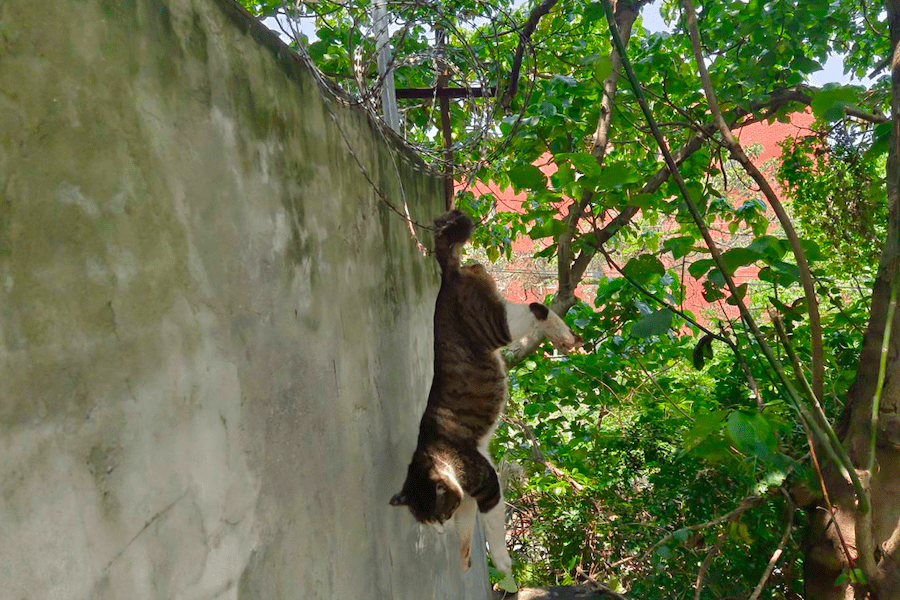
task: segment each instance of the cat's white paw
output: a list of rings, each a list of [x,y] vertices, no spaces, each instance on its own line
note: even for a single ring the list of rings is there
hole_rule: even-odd
[[[580,346],[582,341],[580,336],[572,333],[564,321],[553,313],[550,313],[544,328],[544,333],[555,347],[561,351],[567,353]]]
[[[506,575],[511,575],[512,564],[512,560],[505,546],[495,549],[490,547],[491,558],[495,568]]]

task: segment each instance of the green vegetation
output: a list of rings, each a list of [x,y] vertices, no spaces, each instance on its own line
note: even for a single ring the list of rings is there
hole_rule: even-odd
[[[535,351],[539,340],[510,352],[512,399],[494,443],[507,484],[517,579],[521,585],[589,581],[632,598],[842,598],[848,585],[860,597],[900,599],[895,491],[881,484],[900,478],[900,464],[890,448],[900,445],[899,341],[896,290],[900,269],[900,99],[887,64],[900,36],[899,3],[720,1],[705,2],[696,16],[690,0],[662,2],[670,33],[651,33],[641,23],[647,2],[544,2],[516,7],[506,2],[390,3],[398,88],[496,86],[496,98],[448,103],[456,175],[526,192],[523,214],[498,211],[493,196],[458,191],[455,204],[483,221],[475,242],[491,261],[513,258],[512,241],[525,234],[536,241],[536,256],[555,266],[558,290],[548,301],[585,340],[585,352],[563,357]],[[326,74],[365,104],[378,103],[370,4],[322,2],[287,9],[279,2],[245,3],[262,15],[279,11],[310,19],[317,34],[294,45]],[[758,148],[744,148],[727,131],[757,122],[786,122],[803,113],[810,115],[783,144],[783,159],[754,167]],[[438,101],[401,101],[406,140],[444,160]],[[807,79],[834,52],[844,54],[846,70],[870,84],[810,87]],[[627,53],[618,50],[606,14],[612,14]],[[558,168],[549,178],[537,167],[550,161]],[[434,25],[445,32],[443,46],[435,47]],[[686,298],[689,290],[700,288],[703,300]]]

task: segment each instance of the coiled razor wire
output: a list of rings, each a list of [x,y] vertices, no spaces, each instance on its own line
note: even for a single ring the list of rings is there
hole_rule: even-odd
[[[290,38],[293,47],[312,71],[322,88],[341,104],[363,107],[383,131],[390,129],[383,116],[381,99],[387,73],[393,73],[396,79],[418,80],[419,87],[437,89],[439,74],[444,73],[445,87],[464,90],[450,102],[464,102],[464,107],[453,112],[464,115],[463,125],[454,127],[452,145],[445,148],[442,133],[439,100],[436,93],[430,98],[397,102],[402,124],[397,134],[421,158],[430,172],[441,177],[451,169],[457,182],[471,185],[481,167],[492,162],[505,148],[522,118],[534,85],[534,76],[525,75],[519,88],[524,99],[519,112],[504,119],[512,129],[501,136],[498,119],[505,115],[500,103],[509,57],[504,54],[503,42],[513,49],[519,42],[520,25],[504,7],[487,1],[474,0],[465,11],[449,12],[441,2],[430,0],[386,0],[390,55],[387,71],[378,75],[377,58],[382,48],[376,42],[375,3],[306,1],[283,2],[273,16],[282,35]],[[343,42],[348,64],[345,73],[326,73],[310,54],[310,36],[321,26],[335,28],[339,19],[347,37]],[[525,61],[534,63],[533,49],[528,45]],[[476,46],[484,48],[485,60],[477,56]],[[438,32],[443,32],[443,45],[436,45]],[[473,88],[481,88],[483,96],[472,93]],[[453,160],[447,160],[448,150],[453,153]],[[533,73],[535,69],[523,69],[522,73]],[[430,81],[423,80],[426,73],[431,75]]]

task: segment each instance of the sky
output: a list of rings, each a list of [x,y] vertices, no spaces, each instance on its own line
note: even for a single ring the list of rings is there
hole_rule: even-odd
[[[828,58],[822,70],[810,75],[809,84],[813,86],[820,87],[828,83],[836,83],[847,84],[852,83],[851,78],[843,73],[843,62],[841,56],[833,55]],[[665,31],[669,29],[659,12],[660,2],[656,1],[642,8],[641,13],[644,27],[651,32]]]

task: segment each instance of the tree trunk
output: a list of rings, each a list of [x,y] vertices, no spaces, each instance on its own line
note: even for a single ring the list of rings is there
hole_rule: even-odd
[[[833,518],[827,506],[818,506],[807,540],[804,566],[808,600],[834,600],[870,596],[879,600],[900,600],[900,312],[895,312],[891,326],[892,334],[888,345],[885,375],[877,421],[874,468],[871,473],[866,472],[871,446],[873,400],[879,376],[881,352],[893,288],[900,282],[900,63],[897,50],[900,37],[900,0],[888,0],[885,4],[889,16],[892,56],[892,121],[891,142],[886,172],[889,209],[889,226],[872,295],[871,311],[855,380],[848,393],[839,428],[842,440],[864,483],[868,480],[871,502],[871,519],[860,517],[853,488],[832,470],[826,473],[826,484],[834,510]],[[848,573],[848,566],[864,570],[867,583],[856,582],[852,576],[835,585],[842,573]]]

